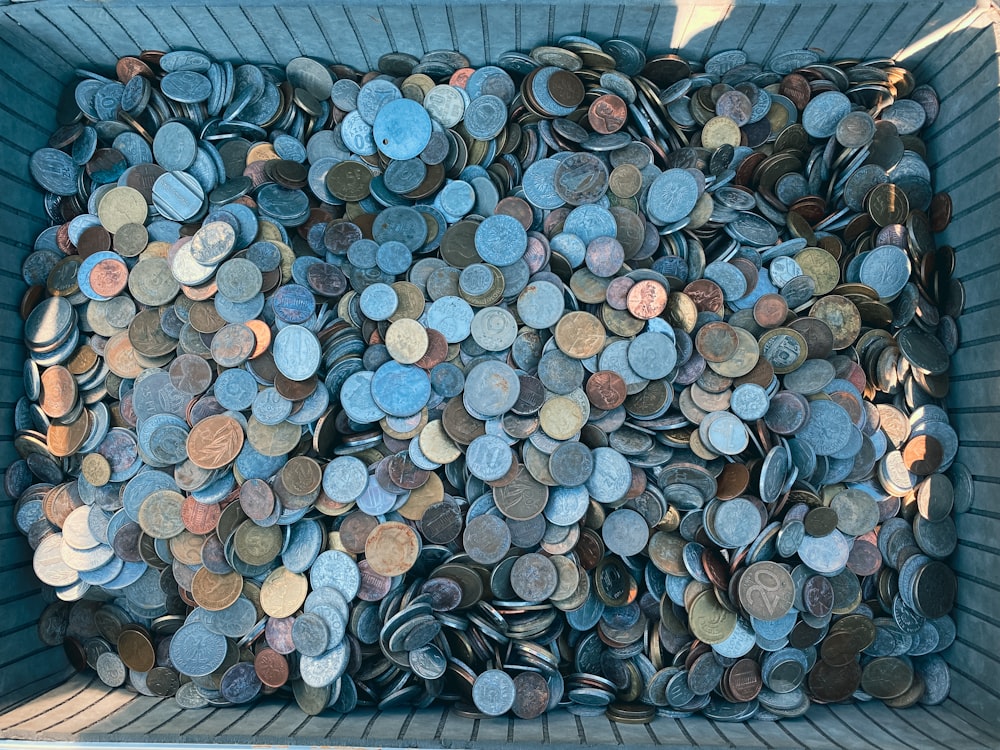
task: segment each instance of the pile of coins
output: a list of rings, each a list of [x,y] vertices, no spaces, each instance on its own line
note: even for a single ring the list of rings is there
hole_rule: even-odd
[[[284,66],[219,63],[196,51],[147,52],[120,60],[112,78],[83,70],[59,105],[60,128],[29,161],[52,221],[24,262],[25,396],[15,408],[17,460],[4,477],[40,580],[56,591],[38,632],[109,685],[170,697],[186,708],[245,703],[272,692],[290,693],[306,713],[451,702],[459,715],[536,717],[555,707],[629,723],[701,712],[719,721],[801,716],[812,703],[879,699],[894,707],[943,702],[950,680],[940,652],[955,640],[952,513],[969,509],[973,487],[943,406],[963,299],[952,250],[933,239],[950,222],[950,198],[933,192],[920,134],[938,115],[938,96],[889,59],[825,63],[811,50],[779,52],[762,66],[731,50],[697,64],[672,54],[649,56],[628,41],[570,37],[474,70],[459,52],[389,53],[368,74],[299,57]]]

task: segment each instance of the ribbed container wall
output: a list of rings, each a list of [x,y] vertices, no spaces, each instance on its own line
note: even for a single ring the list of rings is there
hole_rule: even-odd
[[[134,742],[184,742],[489,747],[508,743],[604,746],[791,747],[995,747],[1000,745],[1000,657],[1000,445],[995,428],[1000,401],[999,315],[1000,261],[995,239],[1000,228],[1000,80],[998,69],[1000,13],[990,2],[742,2],[609,3],[557,2],[405,2],[340,4],[301,2],[169,2],[37,0],[0,5],[0,331],[0,468],[18,458],[11,444],[13,405],[22,394],[21,261],[47,222],[40,193],[28,175],[28,159],[55,127],[55,104],[76,68],[110,71],[118,57],[147,49],[202,49],[215,58],[281,64],[302,54],[367,70],[386,52],[460,49],[477,65],[495,60],[500,53],[553,42],[563,35],[580,33],[598,40],[620,36],[656,52],[675,52],[696,60],[726,49],[743,48],[758,63],[786,50],[811,46],[830,58],[897,57],[940,92],[941,114],[925,136],[937,190],[950,192],[955,208],[953,223],[940,241],[953,245],[968,299],[959,324],[962,345],[952,362],[951,415],[961,440],[959,458],[976,478],[973,508],[956,518],[960,541],[952,562],[960,580],[956,606],[957,642],[944,654],[952,669],[953,694],[944,706],[894,711],[871,704],[812,708],[806,718],[780,723],[721,724],[700,718],[659,721],[645,728],[555,714],[536,721],[468,721],[440,708],[305,717],[295,706],[273,701],[251,706],[182,713],[175,703],[107,689],[94,679],[72,675],[61,649],[42,646],[34,629],[46,598],[31,569],[31,550],[12,523],[13,500],[0,494],[0,738]]]

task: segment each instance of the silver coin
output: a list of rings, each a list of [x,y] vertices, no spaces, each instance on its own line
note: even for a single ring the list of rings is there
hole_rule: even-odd
[[[480,711],[489,716],[500,716],[508,712],[513,706],[516,690],[513,680],[503,671],[496,669],[491,669],[480,674],[476,677],[472,690],[473,702]]]

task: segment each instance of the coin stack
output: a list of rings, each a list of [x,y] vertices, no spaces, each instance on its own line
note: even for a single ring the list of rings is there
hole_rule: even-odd
[[[371,73],[297,57],[285,66],[218,63],[198,51],[146,52],[120,60],[112,78],[83,70],[58,107],[60,127],[29,161],[52,221],[24,262],[25,397],[15,407],[17,460],[4,476],[40,580],[56,591],[38,633],[108,684],[175,699],[184,708],[245,703],[281,691],[308,713],[451,702],[461,716],[534,718],[553,708],[636,723],[699,712],[723,722],[801,716],[812,703],[878,699],[893,707],[943,702],[950,686],[941,652],[954,641],[953,513],[969,509],[973,490],[944,407],[963,298],[952,249],[934,241],[952,217],[948,194],[933,192],[922,134],[938,115],[938,95],[890,59],[824,62],[811,50],[780,51],[761,66],[736,49],[697,63],[672,54],[650,56],[629,42],[570,36],[476,69],[457,51],[385,55]]]

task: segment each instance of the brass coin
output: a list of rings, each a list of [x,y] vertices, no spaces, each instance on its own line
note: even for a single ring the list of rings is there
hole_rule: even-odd
[[[821,296],[829,293],[836,287],[840,280],[840,268],[835,258],[824,249],[808,247],[794,256],[794,260],[799,264],[805,275],[813,279],[815,285],[814,296]]]
[[[691,603],[689,610],[689,626],[692,634],[702,642],[711,645],[725,641],[735,630],[738,618],[737,613],[724,608],[717,599],[714,590],[710,589],[697,595]]]
[[[282,566],[277,568],[270,573],[261,585],[260,592],[260,605],[266,614],[273,618],[283,618],[290,617],[302,607],[309,590],[308,578],[303,574],[291,572]]]
[[[86,480],[97,487],[106,485],[110,479],[111,473],[111,468],[107,459],[99,453],[91,453],[84,456],[81,466],[81,472]]]
[[[119,231],[125,225],[143,225],[148,217],[148,204],[144,196],[139,191],[127,186],[113,188],[105,193],[98,205],[98,217],[103,227],[109,232],[113,234]]]
[[[541,408],[539,415],[541,428],[550,437],[556,440],[568,440],[578,433],[585,421],[585,417],[577,403],[571,399],[563,397],[555,397],[548,400]]]
[[[238,527],[233,542],[235,553],[247,564],[255,566],[266,565],[275,559],[281,551],[283,539],[283,535],[279,526],[261,527],[251,520],[247,520]]]
[[[833,333],[833,349],[838,350],[844,349],[854,343],[861,331],[861,318],[857,308],[852,302],[845,297],[838,295],[828,295],[817,300],[810,310],[810,316],[826,323]]]
[[[153,645],[147,633],[138,629],[125,629],[120,633],[117,642],[118,653],[123,663],[130,669],[140,672],[148,672],[155,664],[156,656]]]
[[[585,359],[597,355],[604,347],[606,336],[605,330],[599,319],[589,313],[578,311],[564,315],[556,325],[554,334],[557,345],[566,355],[575,359]]]
[[[191,594],[198,606],[210,611],[220,611],[227,608],[235,602],[243,592],[244,582],[242,575],[234,571],[224,574],[216,574],[203,567],[195,573],[192,581]]]

